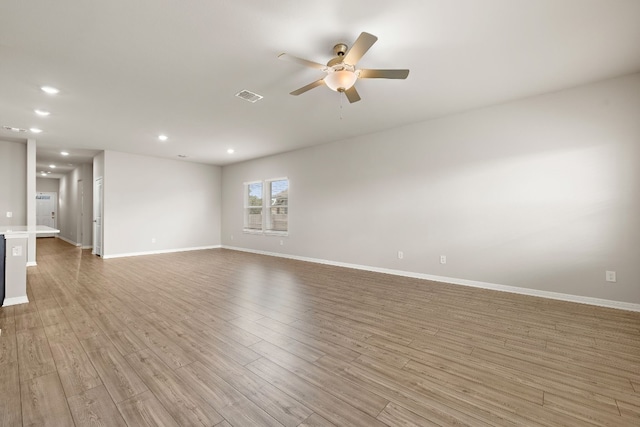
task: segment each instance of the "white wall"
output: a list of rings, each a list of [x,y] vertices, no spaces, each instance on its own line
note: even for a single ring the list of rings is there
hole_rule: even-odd
[[[58,207],[58,222],[57,226],[60,232],[57,236],[73,244],[76,244],[75,235],[75,228],[71,225],[75,223],[75,219],[72,215],[73,194],[71,184],[70,184],[73,180],[72,175],[72,171],[60,178],[59,193],[58,198],[59,202]]]
[[[220,245],[220,215],[221,167],[108,151],[104,151],[104,214],[103,218],[104,238],[104,257],[151,252],[190,249]]]
[[[104,156],[105,158],[104,152],[101,152],[101,153],[95,156],[93,162],[93,178],[94,180],[100,177],[103,177],[104,173]]]
[[[37,143],[35,139],[27,138],[27,145],[26,178],[26,209],[27,215],[26,225],[31,228],[36,226],[36,149]],[[29,234],[27,248],[27,266],[36,266],[36,238],[34,234]]]
[[[0,225],[27,225],[27,203],[26,199],[27,191],[27,145],[23,143],[0,140]],[[13,216],[10,218],[5,217],[7,212],[12,212]]]
[[[59,192],[60,179],[56,178],[36,178],[36,192]]]
[[[93,217],[92,210],[93,188],[93,166],[90,164],[82,164],[73,170],[60,178],[59,193],[59,203],[58,226],[60,230],[59,237],[71,243],[87,248],[92,246],[92,223]],[[82,215],[79,185],[84,189],[83,206],[84,215]]]
[[[77,227],[82,227],[82,244],[83,248],[91,248],[93,245],[93,164],[83,164],[82,178],[83,198],[83,203],[81,214],[82,218]],[[81,209],[79,205],[77,209]]]
[[[224,245],[326,260],[640,304],[640,116],[640,73],[630,76],[429,121],[387,131],[223,167],[222,240]],[[290,236],[280,245],[281,238],[243,233],[243,182],[285,176],[290,178]],[[605,283],[605,270],[617,270],[617,283]],[[447,265],[439,264],[439,255],[447,255]],[[399,250],[404,251],[404,260],[396,257]]]

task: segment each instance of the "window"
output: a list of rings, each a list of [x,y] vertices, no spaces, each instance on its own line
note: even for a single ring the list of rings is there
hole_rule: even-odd
[[[267,190],[270,195],[269,201],[269,206],[268,210],[265,230],[273,232],[288,232],[288,179],[279,179],[277,180],[267,181]]]
[[[284,235],[288,234],[288,204],[289,182],[287,178],[279,178],[262,181],[250,182],[244,184],[245,192],[244,198],[245,202],[245,213],[244,230],[248,232],[258,232],[268,234],[273,234]]]
[[[262,231],[263,223],[262,217],[263,211],[263,182],[254,182],[245,184],[246,191],[245,196],[245,230],[254,231]]]

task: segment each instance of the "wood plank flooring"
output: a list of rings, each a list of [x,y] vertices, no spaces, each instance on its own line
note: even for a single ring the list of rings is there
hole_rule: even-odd
[[[0,308],[0,426],[321,426],[640,426],[640,313],[588,306],[224,250],[214,250],[103,260],[57,239],[38,239],[38,267],[28,268],[28,304]]]

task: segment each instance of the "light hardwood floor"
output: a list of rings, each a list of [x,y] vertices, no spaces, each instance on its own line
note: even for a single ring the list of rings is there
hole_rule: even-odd
[[[640,426],[640,314],[229,251],[214,250],[103,260],[54,238],[38,240],[38,266],[28,269],[29,304],[0,308],[0,420],[2,426],[109,426],[201,426],[491,426]]]

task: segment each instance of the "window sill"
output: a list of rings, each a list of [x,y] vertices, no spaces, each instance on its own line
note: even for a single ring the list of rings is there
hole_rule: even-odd
[[[269,236],[274,236],[287,237],[289,232],[270,231],[253,230],[249,229],[245,229],[244,228],[243,233],[248,234],[262,235]]]
[[[278,231],[265,231],[264,233],[265,235],[278,236],[288,236],[288,232]]]
[[[243,233],[250,234],[262,234],[264,233],[260,230],[245,229],[244,228]]]

